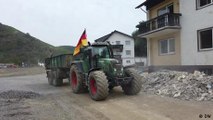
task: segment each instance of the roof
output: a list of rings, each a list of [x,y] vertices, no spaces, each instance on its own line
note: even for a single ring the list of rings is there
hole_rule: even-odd
[[[133,38],[133,37],[127,34],[120,32],[116,30],[106,35],[95,40],[95,42],[104,42],[108,40],[108,38],[110,38],[114,33],[118,33],[128,37]]]
[[[146,6],[147,11],[148,10],[152,7],[166,0],[146,0],[146,1],[136,7],[136,9],[137,9],[143,6]]]
[[[109,34],[108,34],[95,40],[95,42],[104,42],[113,34],[111,33]]]

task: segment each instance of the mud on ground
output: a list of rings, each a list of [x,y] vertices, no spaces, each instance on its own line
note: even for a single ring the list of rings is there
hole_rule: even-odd
[[[9,90],[10,91],[5,91],[0,93],[0,116],[1,120],[15,120],[13,119],[20,120],[27,120],[31,119],[32,120],[36,118],[32,116],[31,110],[31,106],[26,105],[26,99],[34,99],[40,97],[40,94],[32,92],[25,91]]]
[[[39,74],[41,75],[36,75],[13,77],[0,77],[0,96],[4,96],[0,98],[0,118],[4,120],[201,120],[200,116],[203,117],[206,115],[213,115],[213,103],[204,101],[200,102],[194,101],[189,101],[179,100],[171,98],[152,95],[142,92],[134,96],[130,96],[124,95],[120,87],[115,88],[109,95],[105,101],[93,101],[87,93],[81,94],[74,94],[71,89],[69,85],[67,80],[64,80],[64,85],[60,87],[55,87],[48,85],[47,79],[45,74]],[[21,91],[27,94],[26,96],[21,94],[16,91]],[[7,92],[11,90],[15,90],[15,93],[11,92]],[[14,97],[5,97],[4,94]],[[207,119],[212,120],[212,116]],[[36,96],[38,97],[31,97]]]

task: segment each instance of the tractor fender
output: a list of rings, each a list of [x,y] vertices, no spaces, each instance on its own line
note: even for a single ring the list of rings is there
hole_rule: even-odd
[[[91,68],[88,73],[87,76],[86,80],[88,85],[88,79],[89,81],[88,77],[89,79],[89,74],[94,71],[99,70],[101,70],[101,68]]]
[[[101,70],[101,68],[93,68],[89,70],[88,75],[89,77],[90,72],[98,70]]]
[[[75,62],[71,63],[71,66],[74,65],[76,65],[79,70],[79,71],[83,73],[83,69],[82,62]]]

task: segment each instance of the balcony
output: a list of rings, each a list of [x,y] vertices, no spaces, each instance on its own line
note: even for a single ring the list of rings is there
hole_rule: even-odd
[[[181,29],[180,22],[180,18],[181,14],[179,13],[168,13],[164,14],[155,18],[149,20],[145,22],[141,22],[139,25],[135,26],[140,29],[138,30],[142,33],[138,36],[141,37],[147,37],[145,38],[157,37],[161,35],[161,36],[165,34],[168,34],[174,32],[179,31],[180,27]]]

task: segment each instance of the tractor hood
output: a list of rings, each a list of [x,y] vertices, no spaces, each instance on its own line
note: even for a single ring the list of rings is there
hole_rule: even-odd
[[[116,59],[110,58],[103,58],[99,60],[99,64],[100,66],[106,74],[112,77],[119,77],[123,76],[123,68],[121,63],[118,63],[120,62]]]

